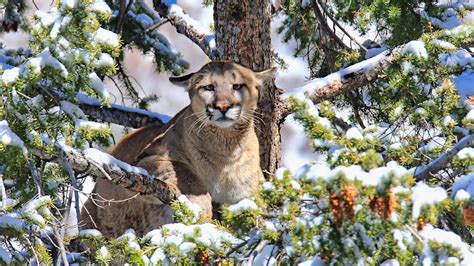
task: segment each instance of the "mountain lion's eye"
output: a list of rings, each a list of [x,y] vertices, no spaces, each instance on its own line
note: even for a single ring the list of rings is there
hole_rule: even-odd
[[[203,86],[202,87],[204,90],[209,91],[214,91],[214,85],[210,84],[209,85]]]
[[[244,84],[234,84],[233,87],[234,90],[239,90],[245,86]]]

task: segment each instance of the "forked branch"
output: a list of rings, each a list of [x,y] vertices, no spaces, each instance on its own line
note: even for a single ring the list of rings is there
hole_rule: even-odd
[[[194,20],[186,14],[184,12],[182,8],[176,4],[176,1],[164,0],[154,0],[153,2],[155,10],[158,11],[159,15],[164,18],[167,18],[174,27],[176,28],[177,32],[183,34],[200,47],[209,58],[213,60],[217,58],[217,51],[215,43],[215,39],[214,35],[210,33],[210,31],[201,26],[198,21]]]

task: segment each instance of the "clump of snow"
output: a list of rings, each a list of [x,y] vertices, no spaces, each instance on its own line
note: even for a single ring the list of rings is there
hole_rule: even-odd
[[[442,137],[434,137],[431,141],[419,148],[418,151],[423,152],[430,152],[436,149],[441,148],[445,145],[446,141],[446,139]]]
[[[110,97],[110,96],[102,81],[97,75],[95,72],[93,72],[89,74],[89,83],[90,87],[98,93],[101,97],[105,99]]]
[[[264,182],[262,186],[262,190],[265,191],[273,191],[275,190],[275,186],[270,182],[266,181],[268,182]]]
[[[97,0],[90,6],[90,10],[93,11],[104,14],[111,14],[112,12],[112,11],[108,5],[106,4],[104,0]]]
[[[436,228],[434,228],[431,224],[427,224],[423,229],[423,230],[419,232],[421,237],[425,240],[424,242],[424,246],[429,246],[429,242],[435,242],[444,245],[450,246],[455,249],[459,250],[462,255],[461,265],[472,265],[472,262],[474,262],[474,253],[470,251],[470,248],[468,244],[462,241],[461,237],[456,234],[455,233]]]
[[[99,251],[100,252],[100,256],[103,258],[106,258],[108,255],[108,251],[106,247],[104,246],[102,246]]]
[[[43,68],[47,66],[55,69],[60,70],[63,77],[67,77],[68,76],[68,72],[64,65],[51,55],[49,48],[50,47],[47,47],[36,57],[29,59],[26,66],[30,66],[32,70],[36,73],[40,73]]]
[[[409,232],[396,229],[394,229],[393,232],[394,239],[397,241],[397,244],[403,252],[407,250],[407,248],[406,244],[411,245],[415,244],[414,243],[413,237],[411,233]]]
[[[86,229],[79,231],[78,236],[81,237],[102,237],[102,233],[99,231],[95,229]]]
[[[77,3],[77,1],[75,0],[62,0],[61,11],[64,11],[68,9],[74,9],[76,7]]]
[[[86,148],[83,153],[86,158],[95,162],[101,165],[108,165],[112,167],[118,167],[128,172],[135,173],[148,176],[149,175],[147,171],[145,169],[137,167],[132,166],[124,162],[119,160],[108,154],[93,148]]]
[[[469,159],[474,159],[474,148],[471,147],[467,147],[462,149],[457,153],[457,157],[462,160]]]
[[[65,112],[66,114],[75,119],[79,119],[80,118],[85,119],[86,117],[83,111],[76,105],[70,102],[66,101],[60,101],[60,106],[61,110]]]
[[[101,53],[101,54],[98,61],[96,63],[97,67],[101,68],[110,67],[114,65],[114,59],[107,53]]]
[[[88,128],[98,130],[108,129],[108,125],[107,124],[90,121],[79,119],[77,119],[75,123],[75,127],[77,131],[78,129],[83,128]]]
[[[12,131],[8,125],[8,123],[6,120],[2,120],[1,122],[0,120],[0,140],[3,145],[10,145],[19,147],[22,151],[24,155],[27,155],[28,153],[23,141]]]
[[[474,198],[474,173],[470,173],[470,174],[458,177],[455,181],[452,187],[451,197],[452,196],[456,200],[466,200]]]
[[[411,54],[415,56],[416,57],[426,59],[428,58],[428,54],[426,48],[425,49],[425,44],[423,41],[415,40],[416,41],[411,41],[403,46],[402,50],[402,54]]]
[[[264,227],[266,230],[273,231],[277,231],[276,227],[275,226],[272,222],[267,220],[267,221],[264,222]]]
[[[184,242],[179,245],[179,251],[180,255],[185,255],[192,251],[197,245],[195,243],[189,242]]]
[[[255,202],[249,199],[244,199],[239,202],[235,204],[229,206],[228,209],[230,212],[237,213],[248,210],[257,210],[258,208],[258,207]]]
[[[345,135],[347,139],[355,139],[360,140],[364,138],[361,132],[358,128],[354,127],[353,127],[348,130],[347,131]]]
[[[38,9],[35,13],[35,15],[43,26],[47,27],[53,24],[56,20],[60,18],[61,15],[57,12],[51,11],[53,12],[47,12],[49,13],[39,10]]]
[[[316,256],[309,260],[299,263],[298,266],[322,266],[326,265],[324,261],[319,257]]]
[[[444,126],[448,126],[456,122],[455,121],[450,115],[448,115],[444,117],[443,120],[443,124]]]
[[[154,261],[163,261],[166,257],[166,255],[162,249],[171,244],[177,245],[182,251],[188,253],[194,246],[189,242],[200,243],[206,246],[212,246],[219,249],[224,249],[224,243],[237,244],[241,243],[241,240],[236,238],[231,234],[219,229],[214,225],[209,223],[203,224],[186,225],[181,223],[176,223],[174,224],[165,224],[162,228],[151,231],[145,235],[144,240],[148,240],[152,244],[157,246],[158,248],[149,260]]]
[[[447,193],[443,188],[439,187],[431,187],[427,185],[423,182],[418,182],[412,189],[412,193],[411,198],[413,202],[412,217],[413,219],[417,219],[421,213],[421,209],[425,206],[432,205],[441,202],[447,198]]]
[[[396,259],[391,259],[387,260],[381,263],[380,266],[399,266],[400,264],[398,260]]]
[[[456,46],[449,42],[444,40],[437,39],[433,39],[432,41],[431,39],[431,43],[438,47],[442,48],[449,49],[453,50],[456,49]]]
[[[5,70],[1,77],[4,85],[8,85],[13,83],[17,81],[20,75],[20,71],[21,69],[17,67],[16,67],[9,69]]]
[[[275,174],[275,179],[280,180],[282,180],[284,177],[286,172],[290,170],[286,169],[288,168],[282,167],[278,169],[277,170]]]
[[[100,44],[101,44],[113,47],[118,47],[119,45],[119,39],[117,34],[111,31],[107,30],[103,28],[99,28],[96,32],[94,38],[94,40]]]
[[[187,207],[187,208],[193,212],[193,217],[192,221],[194,224],[198,220],[200,215],[202,212],[202,208],[201,208],[197,205],[192,203],[185,195],[181,195],[178,197],[178,201]]]

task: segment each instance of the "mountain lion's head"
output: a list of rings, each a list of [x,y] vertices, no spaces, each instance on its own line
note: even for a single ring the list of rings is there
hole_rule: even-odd
[[[171,77],[170,80],[173,84],[184,87],[188,90],[191,102],[192,111],[197,115],[199,121],[208,125],[214,125],[220,128],[229,128],[238,123],[248,123],[253,117],[259,97],[259,93],[258,88],[266,81],[273,77],[277,68],[273,68],[259,72],[255,72],[249,69],[229,61],[214,61],[206,64],[197,72],[178,77]]]

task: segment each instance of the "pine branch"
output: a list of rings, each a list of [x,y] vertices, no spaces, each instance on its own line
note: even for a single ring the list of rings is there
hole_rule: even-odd
[[[474,145],[474,134],[470,134],[461,139],[451,150],[443,154],[433,161],[427,165],[416,169],[414,175],[414,176],[417,181],[424,180],[429,178],[444,168],[460,150],[464,148],[469,146]]]
[[[139,128],[151,123],[162,126],[171,119],[169,116],[164,115],[144,110],[143,109],[131,108],[115,104],[110,104],[110,106],[100,103],[97,99],[82,94],[78,94],[80,102],[79,106],[83,111],[91,120],[112,123],[134,128]]]
[[[89,175],[101,178],[110,178],[112,182],[125,188],[142,195],[153,195],[164,203],[168,204],[179,196],[173,187],[171,187],[166,183],[150,175],[136,172],[128,172],[124,169],[112,163],[109,164],[99,163],[93,160],[87,158],[82,153],[70,148],[65,150],[64,151],[64,161],[60,160],[60,158],[56,156],[52,156],[39,149],[32,149],[31,152],[35,155],[44,160],[55,161],[67,168],[69,164],[76,174]]]
[[[206,33],[206,30],[202,29],[198,21],[196,21],[185,14],[181,7],[171,1],[153,0],[155,10],[159,13],[161,17],[168,19],[172,25],[176,28],[177,32],[183,34],[200,47],[209,58],[213,60],[217,59],[217,50],[215,46],[215,35]]]

